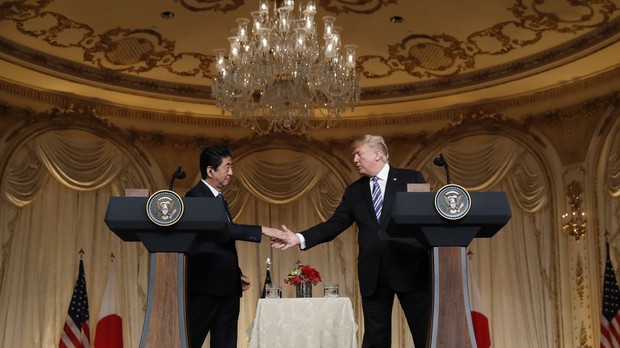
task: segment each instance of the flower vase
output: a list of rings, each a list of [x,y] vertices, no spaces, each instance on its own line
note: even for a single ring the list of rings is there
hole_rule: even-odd
[[[312,296],[312,283],[303,281],[296,285],[296,297],[299,298],[311,298]]]

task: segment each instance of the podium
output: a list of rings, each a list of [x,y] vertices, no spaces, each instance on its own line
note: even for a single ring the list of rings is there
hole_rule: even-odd
[[[140,343],[140,347],[180,347],[185,348],[189,346],[187,332],[185,308],[185,254],[199,236],[201,240],[222,241],[228,240],[227,216],[221,200],[207,197],[189,197],[183,198],[184,211],[182,217],[176,224],[169,226],[158,226],[149,219],[146,208],[148,197],[110,197],[104,222],[124,242],[142,242],[150,254],[150,263],[147,305]]]
[[[449,220],[442,217],[435,209],[435,192],[397,192],[392,217],[392,223],[396,224],[391,235],[395,237],[415,237],[431,250],[432,286],[432,302],[429,330],[426,347],[437,348],[467,347],[477,348],[474,336],[469,299],[466,259],[466,248],[474,238],[491,238],[512,218],[506,192],[470,192],[471,201],[469,213],[459,220]]]

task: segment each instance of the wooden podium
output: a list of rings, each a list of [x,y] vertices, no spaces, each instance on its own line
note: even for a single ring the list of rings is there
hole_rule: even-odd
[[[491,238],[511,219],[511,212],[505,192],[470,192],[471,201],[470,212],[459,220],[449,220],[442,217],[435,209],[435,192],[397,192],[392,218],[392,222],[398,225],[392,235],[396,237],[415,237],[431,249],[432,287],[432,305],[429,332],[426,347],[437,348],[470,347],[477,348],[474,336],[469,299],[466,259],[466,248],[474,238]]]
[[[150,264],[147,306],[140,344],[140,347],[180,347],[185,348],[189,346],[186,323],[185,304],[185,255],[198,235],[208,240],[223,241],[228,238],[227,217],[222,201],[216,198],[200,197],[183,198],[184,211],[180,220],[172,226],[158,226],[148,218],[146,208],[148,197],[111,197],[106,212],[105,223],[118,237],[127,242],[142,242],[150,254]]]

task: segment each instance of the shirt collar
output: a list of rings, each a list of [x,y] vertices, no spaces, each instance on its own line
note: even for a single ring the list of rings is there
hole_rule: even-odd
[[[214,188],[210,185],[203,179],[200,180],[210,189],[213,194],[214,197],[217,197],[220,192],[216,189]]]
[[[385,163],[384,167],[381,170],[376,176],[376,177],[382,181],[387,182],[389,170],[390,168],[389,164]]]

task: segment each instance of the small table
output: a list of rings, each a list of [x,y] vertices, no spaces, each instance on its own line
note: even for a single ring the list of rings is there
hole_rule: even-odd
[[[310,348],[315,347],[335,347],[344,348],[348,347],[357,348],[357,325],[355,321],[351,301],[347,296],[337,298],[305,298],[259,299],[256,313],[250,333],[249,348],[298,347]]]

